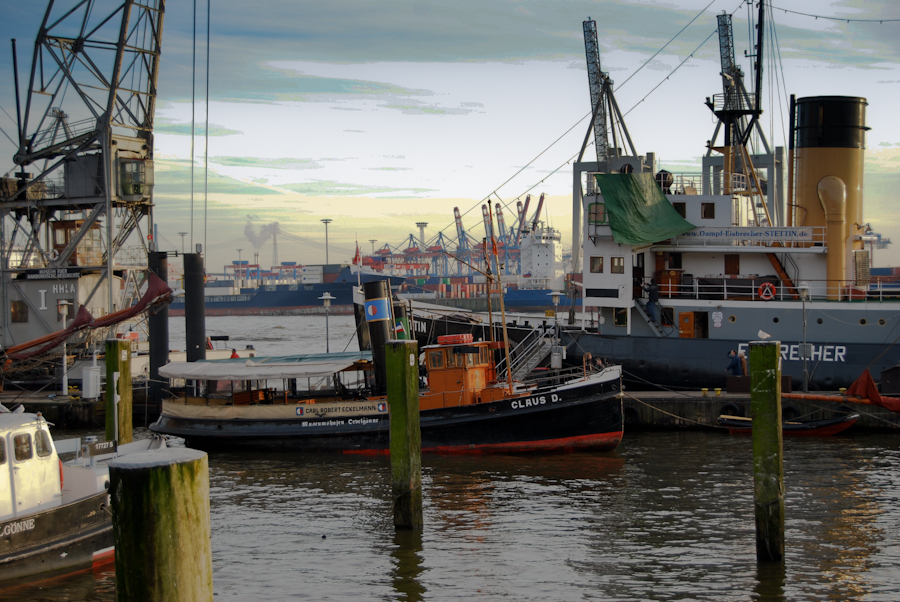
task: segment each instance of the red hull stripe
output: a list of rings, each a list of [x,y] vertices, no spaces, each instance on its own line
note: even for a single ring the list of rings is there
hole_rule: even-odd
[[[542,451],[547,452],[565,452],[590,449],[597,449],[601,451],[610,451],[616,448],[623,438],[623,431],[586,435],[581,436],[533,441],[514,442],[491,444],[476,444],[452,446],[437,446],[422,448],[424,453],[448,454],[514,453]],[[375,455],[389,454],[389,450],[380,449],[370,450],[345,450],[344,454]]]
[[[114,553],[114,547],[111,546],[102,550],[96,551],[93,553],[92,562],[92,569],[97,569],[97,568],[113,562],[115,558]]]

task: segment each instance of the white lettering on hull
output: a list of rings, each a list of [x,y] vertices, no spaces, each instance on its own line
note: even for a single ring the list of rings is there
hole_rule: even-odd
[[[6,524],[0,532],[0,536],[7,536],[18,533],[35,529],[35,519],[27,519]]]
[[[840,345],[819,345],[809,344],[810,354],[809,360],[815,362],[838,362],[845,363],[847,351],[846,346]],[[803,361],[802,344],[781,344],[781,355],[782,361]],[[743,343],[738,345],[738,351],[749,355],[749,344]]]
[[[553,393],[548,396],[544,395],[540,396],[530,397],[523,399],[513,400],[511,403],[511,409],[524,409],[544,405],[547,403],[556,403],[560,399],[557,394]]]

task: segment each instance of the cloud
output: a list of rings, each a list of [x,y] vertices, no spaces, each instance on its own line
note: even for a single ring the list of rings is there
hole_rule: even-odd
[[[165,118],[156,118],[154,124],[154,132],[159,133],[191,136],[191,123],[181,123]],[[210,124],[209,136],[225,136],[242,134],[243,132],[230,129],[224,126],[214,124]],[[205,136],[205,123],[199,122],[195,124],[194,131],[195,136]]]

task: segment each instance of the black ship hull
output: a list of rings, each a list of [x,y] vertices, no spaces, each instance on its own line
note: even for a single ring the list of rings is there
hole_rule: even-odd
[[[0,583],[46,573],[58,575],[90,569],[93,565],[112,561],[113,536],[111,520],[108,508],[108,494],[104,492],[66,505],[26,516],[0,522]]]
[[[483,453],[561,452],[586,449],[604,451],[614,450],[623,437],[623,418],[619,379],[596,380],[596,375],[591,382],[532,391],[528,394],[490,403],[421,411],[420,419],[423,452],[452,454]],[[197,419],[165,415],[165,411],[151,428],[156,432],[183,437],[190,446],[213,451],[239,448],[260,449],[284,449],[371,454],[386,453],[389,448],[389,418],[386,411],[351,417],[318,417],[284,420]]]

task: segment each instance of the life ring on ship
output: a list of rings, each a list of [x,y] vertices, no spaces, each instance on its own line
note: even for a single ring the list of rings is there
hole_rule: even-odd
[[[776,292],[775,286],[770,282],[764,282],[759,286],[758,291],[758,296],[763,300],[769,301],[775,298]]]
[[[441,345],[462,344],[473,343],[473,336],[470,332],[466,334],[444,335],[438,336],[437,342]]]

